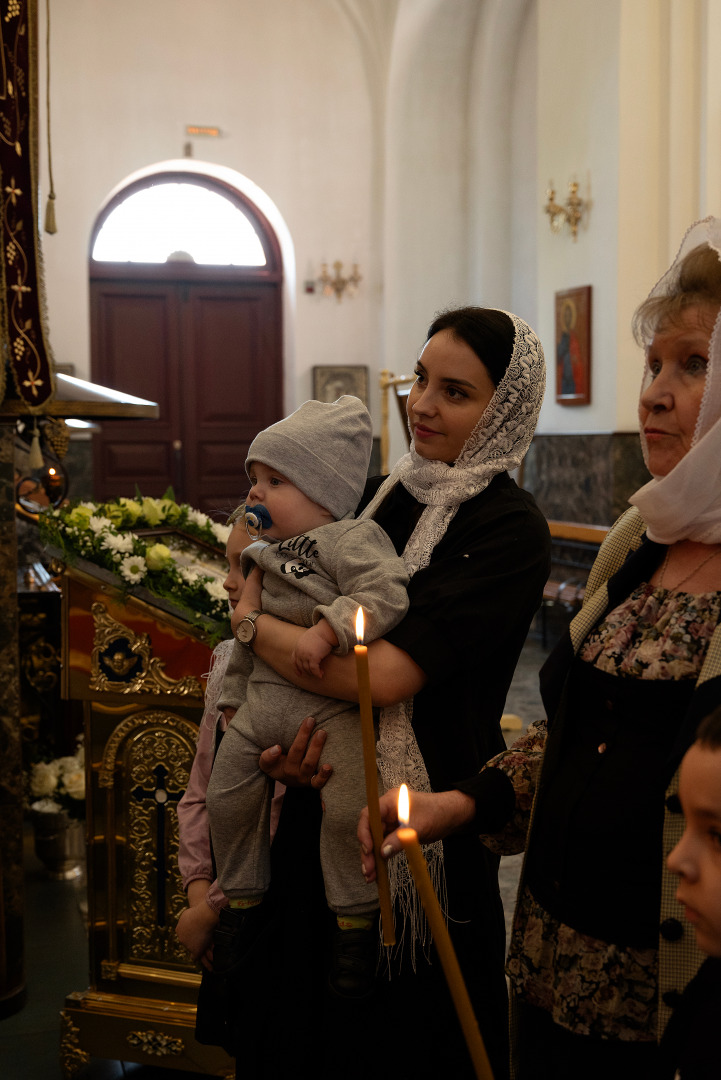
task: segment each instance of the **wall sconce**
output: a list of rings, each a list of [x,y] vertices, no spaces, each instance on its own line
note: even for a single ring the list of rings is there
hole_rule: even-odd
[[[358,263],[353,263],[351,274],[346,278],[342,276],[343,263],[339,261],[334,261],[333,266],[335,272],[333,276],[329,275],[327,263],[322,263],[321,275],[318,280],[323,296],[328,297],[336,296],[340,303],[344,292],[350,298],[356,294],[358,286],[362,279],[358,269]]]
[[[547,194],[547,201],[543,209],[549,215],[551,230],[555,233],[559,232],[566,221],[569,226],[574,242],[576,241],[578,226],[582,218],[585,203],[578,195],[578,183],[574,181],[569,181],[569,194],[564,206],[555,202],[555,190],[551,180]]]

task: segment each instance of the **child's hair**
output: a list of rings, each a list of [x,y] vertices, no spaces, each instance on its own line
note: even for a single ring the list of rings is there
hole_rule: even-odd
[[[721,749],[721,706],[717,706],[713,711],[702,720],[698,728],[696,737],[697,741],[705,748],[714,750]]]
[[[245,514],[246,504],[242,503],[235,508],[228,516],[226,524],[232,528],[242,520]]]

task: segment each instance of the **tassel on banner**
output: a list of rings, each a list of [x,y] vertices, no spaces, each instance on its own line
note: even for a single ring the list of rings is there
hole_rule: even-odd
[[[48,197],[45,214],[44,227],[44,231],[49,234],[55,234],[57,231],[55,212],[55,196],[54,192],[51,192]]]
[[[44,461],[40,443],[40,436],[37,421],[37,419],[34,424],[32,439],[28,459],[28,467],[31,472],[38,471],[44,467]]]

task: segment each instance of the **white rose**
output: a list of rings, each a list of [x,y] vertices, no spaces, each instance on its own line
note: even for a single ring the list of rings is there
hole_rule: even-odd
[[[54,800],[46,797],[39,800],[31,804],[30,809],[37,812],[44,813],[57,813],[62,811],[63,807]]]
[[[77,800],[81,800],[85,798],[85,776],[84,769],[79,768],[67,773],[63,777],[63,789],[70,797]]]
[[[56,759],[53,763],[57,768],[58,772],[61,777],[67,773],[76,771],[83,764],[76,755],[68,755]]]
[[[30,779],[30,793],[37,798],[41,798],[48,797],[53,794],[56,789],[59,773],[59,768],[56,762],[42,762],[33,764]]]

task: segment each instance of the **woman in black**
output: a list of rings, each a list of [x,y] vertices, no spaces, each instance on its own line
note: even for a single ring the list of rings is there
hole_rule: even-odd
[[[387,529],[409,572],[409,613],[393,633],[369,646],[372,697],[380,708],[378,758],[384,786],[391,787],[404,778],[415,791],[442,792],[453,788],[461,775],[470,776],[504,746],[499,721],[510,681],[532,617],[539,604],[549,567],[549,530],[533,499],[507,476],[522,461],[535,428],[545,383],[541,344],[522,319],[496,310],[467,308],[440,315],[430,327],[407,406],[413,446],[385,481],[370,482],[361,508]],[[306,816],[318,813],[318,799],[305,792],[288,792],[273,849],[274,928],[257,951],[257,970],[245,972],[239,1027],[239,1070],[249,1068],[249,1042],[261,1047],[252,1060],[259,1076],[266,1049],[268,1075],[297,1054],[329,1076],[471,1076],[472,1071],[437,958],[413,919],[414,895],[404,874],[397,875],[396,933],[401,945],[380,963],[373,996],[366,1002],[335,1000],[325,989],[327,927],[319,918],[316,843]],[[435,877],[445,892],[451,931],[497,1078],[504,1077],[506,1053],[505,933],[497,879],[498,860],[471,834],[436,843],[425,853]],[[285,677],[325,695],[353,700],[357,692],[353,657],[330,657],[321,680],[299,680],[289,661],[296,629],[263,614],[256,621],[255,651]],[[251,580],[236,611],[236,621],[258,604],[257,582]],[[288,780],[285,759],[264,755],[262,760],[273,776]],[[303,1042],[311,1034],[314,1049],[309,1060]],[[283,1031],[283,1048],[270,1042]]]

